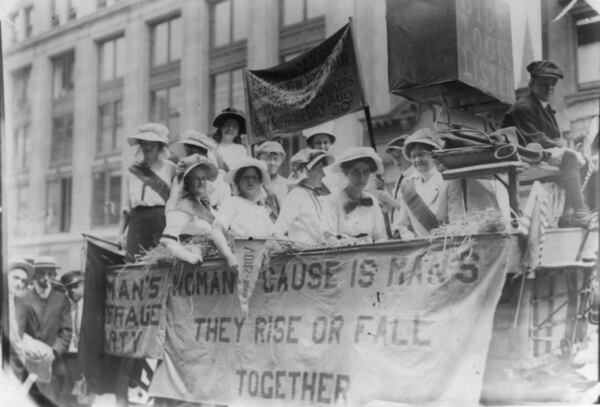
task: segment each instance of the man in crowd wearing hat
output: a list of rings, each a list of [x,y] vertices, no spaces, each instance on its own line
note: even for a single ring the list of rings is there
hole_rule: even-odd
[[[72,327],[72,337],[68,348],[63,357],[65,365],[65,379],[62,385],[61,392],[61,401],[66,404],[78,404],[78,398],[73,393],[76,386],[76,393],[80,396],[86,396],[87,392],[85,388],[82,371],[78,356],[81,321],[83,313],[83,296],[84,292],[83,277],[83,273],[78,270],[73,270],[62,275],[60,281],[65,290],[70,303],[70,308]]]
[[[271,192],[275,195],[278,201],[279,206],[280,208],[289,190],[290,183],[287,178],[279,174],[279,170],[286,156],[285,150],[281,144],[275,141],[266,141],[256,148],[255,154],[258,159],[265,162],[267,165],[268,172],[270,177],[270,181],[266,187]]]
[[[70,306],[67,297],[53,288],[51,281],[56,278],[58,266],[53,258],[49,256],[40,256],[34,263],[33,287],[24,294],[23,301],[26,306],[26,311],[24,333],[28,335],[44,348],[46,359],[51,361],[51,376],[49,382],[45,382],[40,378],[37,383],[32,386],[30,393],[34,399],[47,406],[48,402],[59,403],[60,390],[65,377],[65,370],[62,356],[68,349],[72,335],[72,327]]]
[[[563,78],[563,72],[552,62],[543,60],[530,63],[527,67],[531,77],[529,83],[530,92],[516,103],[508,110],[502,126],[516,126],[525,138],[525,143],[529,145],[536,143],[551,155],[550,164],[560,166],[562,185],[566,193],[565,211],[559,221],[559,227],[587,227],[597,223],[597,214],[589,210],[584,201],[581,185],[580,167],[584,164],[583,157],[573,150],[565,148],[566,143],[562,136],[552,108],[549,103],[558,80]],[[569,207],[573,212],[568,213]]]
[[[440,226],[436,215],[440,191],[444,182],[441,175],[436,166],[431,152],[442,148],[442,142],[435,130],[424,128],[416,131],[406,139],[403,148],[403,154],[412,164],[414,170],[405,181],[401,183],[400,192],[402,199],[402,203],[399,215],[399,226],[401,238],[424,237],[430,234],[431,230]]]
[[[23,364],[26,356],[26,350],[22,341],[26,320],[25,305],[22,300],[22,296],[26,293],[28,283],[33,275],[33,266],[28,262],[23,259],[11,260],[8,265],[8,299],[9,321],[9,337],[11,346],[9,359],[11,367],[17,378],[23,382],[26,372]]]
[[[400,187],[405,179],[407,179],[414,170],[410,162],[403,154],[403,148],[407,135],[403,135],[395,138],[387,144],[385,150],[392,158],[394,164],[400,173],[394,186],[392,195],[384,189],[384,182],[382,178],[375,179],[375,185],[377,189],[376,196],[379,201],[386,204],[390,208],[389,213],[389,219],[392,232],[392,237],[397,238],[401,238],[399,231],[399,215],[402,204],[400,194]]]

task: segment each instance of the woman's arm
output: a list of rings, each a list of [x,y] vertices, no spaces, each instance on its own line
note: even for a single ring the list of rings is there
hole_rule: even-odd
[[[128,226],[129,220],[129,211],[125,209],[121,211],[121,215],[119,221],[119,227],[118,242],[121,246],[124,249],[126,245],[126,231]]]
[[[224,234],[223,226],[219,223],[215,222],[212,227],[211,236],[215,245],[227,261],[228,267],[233,268],[238,268],[238,262],[236,257],[231,249],[228,244]]]

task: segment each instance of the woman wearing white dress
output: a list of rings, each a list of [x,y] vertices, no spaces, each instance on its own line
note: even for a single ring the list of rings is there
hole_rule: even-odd
[[[383,162],[373,149],[369,147],[351,147],[340,156],[332,168],[334,172],[343,173],[347,181],[347,186],[330,197],[327,202],[326,213],[327,231],[332,235],[342,238],[350,238],[357,239],[362,242],[379,242],[387,239],[383,215],[378,202],[373,195],[364,191],[372,173],[383,173]]]
[[[243,239],[254,238],[268,238],[274,233],[274,224],[270,217],[270,212],[264,201],[265,195],[260,188],[270,181],[266,166],[266,164],[262,161],[249,157],[236,164],[225,176],[225,180],[233,185],[237,193],[224,201],[216,216],[214,227],[225,233],[229,233],[235,238]]]
[[[292,167],[302,172],[305,176],[289,192],[284,202],[275,226],[277,236],[286,239],[299,243],[313,245],[323,240],[324,208],[326,199],[331,193],[322,181],[325,175],[324,168],[333,163],[334,157],[323,151],[310,148],[306,148],[301,150],[290,159]]]
[[[218,144],[216,151],[217,158],[219,161],[219,167],[226,171],[230,170],[240,161],[248,156],[247,148],[242,143],[242,135],[246,133],[246,121],[244,113],[232,107],[228,107],[221,112],[213,121],[213,125],[218,130],[214,133],[213,138]]]
[[[202,262],[202,256],[199,250],[193,250],[184,247],[179,243],[190,237],[197,236],[212,237],[214,233],[212,225],[214,221],[214,215],[209,201],[208,184],[216,179],[218,171],[215,165],[208,159],[197,154],[183,158],[178,164],[179,173],[178,177],[182,187],[180,197],[172,209],[166,214],[166,225],[160,242],[174,255],[180,259],[192,264]],[[222,235],[214,239],[217,247],[225,257],[229,266],[234,266],[236,261],[231,252],[226,246],[225,239]]]

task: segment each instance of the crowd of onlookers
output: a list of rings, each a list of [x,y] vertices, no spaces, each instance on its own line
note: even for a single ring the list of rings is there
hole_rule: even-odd
[[[32,259],[17,259],[9,262],[8,269],[10,362],[11,369],[19,381],[30,387],[29,394],[38,405],[64,405],[69,406],[90,404],[91,400],[82,372],[78,357],[80,330],[83,307],[83,273],[79,270],[66,271],[58,278],[59,265],[52,256],[40,256]]]

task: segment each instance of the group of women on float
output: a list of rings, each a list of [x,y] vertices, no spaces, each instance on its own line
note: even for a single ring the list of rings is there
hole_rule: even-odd
[[[391,194],[385,191],[382,180],[383,161],[371,147],[350,147],[335,159],[329,152],[336,139],[331,122],[302,131],[307,145],[289,160],[294,175],[287,179],[277,174],[286,152],[277,141],[265,141],[250,154],[241,139],[246,129],[246,121],[243,113],[233,108],[226,108],[212,121],[217,130],[212,138],[193,130],[185,131],[178,143],[184,146],[186,156],[175,162],[167,157],[169,130],[161,124],[148,123],[139,127],[138,133],[128,138],[129,145],[137,146],[140,160],[130,167],[125,177],[126,197],[120,224],[120,239],[130,260],[161,243],[179,259],[195,264],[202,261],[201,251],[180,243],[193,236],[202,235],[213,240],[231,268],[238,264],[225,237],[286,240],[300,245],[317,246],[336,244],[336,241],[366,243],[385,241],[388,237],[382,207],[387,211],[393,237],[406,239],[425,236],[443,221],[463,216],[467,210],[466,191],[457,191],[456,184],[444,182],[432,158],[432,151],[442,148],[442,140],[434,130],[421,129],[409,136],[400,136],[388,143],[386,150],[398,168],[400,174]],[[470,210],[501,208],[506,200],[496,188],[480,188],[482,192],[468,202]],[[374,183],[377,189],[371,193],[365,190],[374,174],[379,175]],[[483,204],[480,196],[489,198]]]

